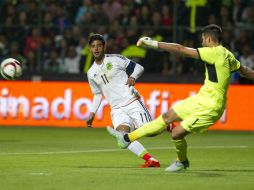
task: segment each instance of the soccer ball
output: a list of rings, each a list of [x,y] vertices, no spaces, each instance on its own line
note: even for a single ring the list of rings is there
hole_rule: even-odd
[[[6,59],[1,62],[0,71],[1,74],[3,78],[5,78],[7,80],[14,80],[21,76],[22,74],[22,70],[21,63],[15,59],[11,58],[8,58]]]

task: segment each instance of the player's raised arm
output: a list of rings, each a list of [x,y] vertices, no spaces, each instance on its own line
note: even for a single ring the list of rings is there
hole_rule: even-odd
[[[139,39],[137,43],[137,46],[144,46],[153,48],[158,49],[159,49],[173,53],[177,53],[182,55],[183,56],[189,57],[197,59],[199,59],[199,55],[197,49],[186,47],[180,44],[174,43],[159,42],[151,39],[152,38],[147,37],[143,37]]]
[[[254,80],[254,70],[251,69],[245,66],[240,66],[239,70],[237,71],[241,74],[240,75],[248,79],[253,80]]]
[[[135,80],[139,78],[144,72],[144,67],[139,64],[134,62],[135,63],[135,66],[132,73],[131,73],[130,77],[133,77]],[[132,62],[133,64],[133,61],[131,61]]]
[[[122,63],[121,65],[124,70],[125,68],[126,73],[129,77],[126,82],[126,85],[133,86],[135,85],[135,81],[142,75],[144,71],[144,67],[134,61],[127,58],[123,56],[122,57],[121,55],[122,59],[118,61],[120,62],[119,63],[123,62]],[[124,62],[122,61],[123,59],[124,61]]]
[[[130,86],[134,86],[135,84],[136,79],[137,79],[142,75],[144,71],[144,67],[140,65],[139,64],[132,61],[131,60],[130,64],[133,63],[135,64],[134,68],[127,81],[126,84]]]

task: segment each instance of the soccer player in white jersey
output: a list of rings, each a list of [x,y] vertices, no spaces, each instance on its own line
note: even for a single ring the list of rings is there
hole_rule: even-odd
[[[86,120],[87,126],[91,128],[97,109],[99,108],[103,95],[105,96],[111,108],[111,112],[110,114],[114,129],[123,133],[128,133],[138,128],[147,122],[151,121],[151,117],[147,109],[141,101],[137,91],[133,86],[135,85],[135,80],[140,77],[144,70],[142,66],[119,54],[105,54],[106,46],[105,41],[103,36],[99,34],[95,34],[90,37],[89,41],[90,49],[93,55],[95,61],[87,73],[89,84],[94,95],[91,114]],[[141,167],[160,167],[159,161],[153,158],[143,146],[142,144],[137,141],[133,141],[127,148],[132,152],[145,160],[145,164],[141,165]]]

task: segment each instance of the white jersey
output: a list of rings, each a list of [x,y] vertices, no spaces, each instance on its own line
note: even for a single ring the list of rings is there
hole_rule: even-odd
[[[109,103],[112,108],[123,106],[136,99],[136,91],[133,87],[129,87],[126,83],[128,79],[128,74],[127,76],[126,69],[131,61],[127,58],[118,54],[105,54],[105,56],[102,64],[99,65],[94,62],[90,69],[89,69],[87,74],[89,83],[93,94],[103,94]]]

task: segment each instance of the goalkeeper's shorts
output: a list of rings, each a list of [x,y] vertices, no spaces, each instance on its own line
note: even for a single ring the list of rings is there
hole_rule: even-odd
[[[203,132],[209,128],[211,126],[220,118],[224,111],[224,105],[217,105],[213,107],[205,106],[210,104],[203,101],[201,101],[199,96],[195,95],[179,102],[173,108],[177,115],[182,119],[181,126],[186,130],[190,132]]]

